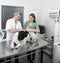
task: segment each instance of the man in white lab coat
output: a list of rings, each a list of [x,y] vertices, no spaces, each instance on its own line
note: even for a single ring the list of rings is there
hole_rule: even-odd
[[[22,28],[21,24],[19,20],[21,18],[21,14],[19,12],[15,12],[13,18],[7,20],[6,25],[6,29],[7,33],[6,37],[7,41],[8,42],[13,39],[14,34],[18,34],[18,32],[22,30]],[[14,47],[14,44],[12,42],[11,44],[11,49],[15,48]],[[19,45],[21,44],[17,43],[17,47],[21,46]]]

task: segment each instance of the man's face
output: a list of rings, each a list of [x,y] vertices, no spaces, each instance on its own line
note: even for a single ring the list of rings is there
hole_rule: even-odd
[[[19,20],[20,20],[21,17],[22,16],[18,14],[16,17],[17,22]]]

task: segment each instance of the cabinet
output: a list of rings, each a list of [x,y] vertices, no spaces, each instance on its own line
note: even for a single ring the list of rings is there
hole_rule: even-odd
[[[52,36],[50,40],[48,39],[49,40],[46,39],[42,39],[48,42],[49,43],[45,48],[44,52],[50,56],[51,59],[53,55],[53,45],[54,41]]]

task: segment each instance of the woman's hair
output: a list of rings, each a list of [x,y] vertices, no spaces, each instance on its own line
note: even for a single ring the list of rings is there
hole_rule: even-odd
[[[36,22],[36,18],[34,13],[32,13],[28,16],[32,16],[34,18],[33,22]]]

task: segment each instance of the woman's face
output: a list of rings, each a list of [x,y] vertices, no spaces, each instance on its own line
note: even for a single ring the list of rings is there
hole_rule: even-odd
[[[31,16],[29,16],[29,21],[32,22],[33,22],[34,18]]]

